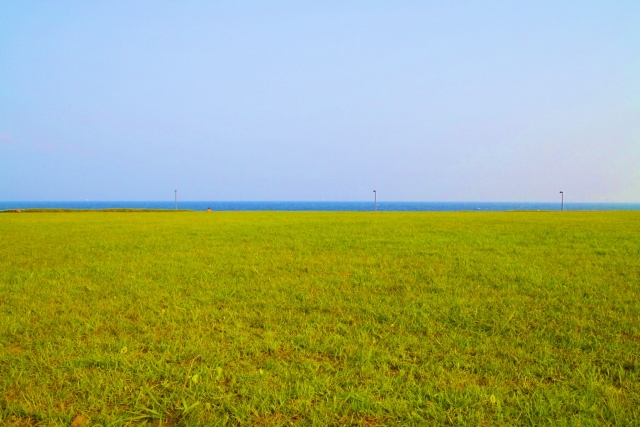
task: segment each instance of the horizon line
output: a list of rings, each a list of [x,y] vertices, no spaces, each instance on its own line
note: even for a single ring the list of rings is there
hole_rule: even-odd
[[[195,202],[200,203],[373,203],[373,201],[365,200],[203,200],[178,200],[178,203],[191,203]],[[85,203],[90,202],[97,203],[174,203],[174,200],[167,199],[153,200],[126,200],[92,199],[74,200],[0,200],[0,203]],[[541,201],[501,201],[491,200],[487,201],[477,200],[456,200],[450,201],[428,200],[378,200],[378,203],[560,203],[562,202],[553,200]],[[640,204],[640,201],[564,201],[565,204],[579,203],[608,204]]]

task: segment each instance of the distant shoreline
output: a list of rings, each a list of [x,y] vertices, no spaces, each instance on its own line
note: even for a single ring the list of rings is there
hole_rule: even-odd
[[[373,200],[366,202],[305,201],[301,202],[275,201],[232,202],[218,201],[178,201],[177,207],[175,201],[128,201],[84,201],[80,202],[24,201],[0,201],[0,212],[17,210],[34,212],[39,211],[51,212],[58,211],[69,211],[160,212],[177,210],[182,211],[206,211],[209,207],[213,211],[292,211],[359,212],[368,212],[376,210],[382,212],[451,212],[476,211],[560,211],[562,206],[559,200],[555,202],[388,202],[379,200],[375,205]],[[640,203],[590,203],[568,202],[565,197],[564,211],[640,211]]]
[[[119,208],[97,209],[77,209],[55,208],[29,208],[27,209],[12,209],[0,210],[0,214],[10,214],[23,213],[27,214],[42,213],[233,213],[328,213],[375,213],[371,210],[361,210],[357,211],[353,210],[270,210],[263,209],[259,210],[212,210],[208,212],[205,210],[183,209],[153,209]],[[379,210],[376,214],[395,213],[502,213],[559,213],[559,210],[525,209],[515,209],[513,210],[425,210]],[[640,209],[581,209],[577,210],[565,209],[565,213],[612,212],[629,212],[640,211]]]

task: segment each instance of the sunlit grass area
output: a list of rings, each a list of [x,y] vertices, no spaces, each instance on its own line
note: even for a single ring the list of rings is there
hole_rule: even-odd
[[[0,424],[7,425],[302,425],[514,425],[639,425],[640,421],[640,212],[377,213],[195,212],[60,212],[0,214]]]

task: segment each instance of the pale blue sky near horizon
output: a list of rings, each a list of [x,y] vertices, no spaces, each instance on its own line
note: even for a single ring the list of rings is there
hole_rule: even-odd
[[[398,1],[309,2],[111,1],[0,1],[0,200],[172,200],[176,188],[183,200],[370,200],[374,188],[383,201],[556,201],[561,189],[569,202],[640,202],[640,1],[490,1],[426,2]]]

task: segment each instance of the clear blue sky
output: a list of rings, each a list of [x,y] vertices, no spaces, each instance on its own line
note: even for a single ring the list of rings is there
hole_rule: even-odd
[[[0,1],[0,200],[171,200],[175,188],[185,200],[369,200],[375,188],[381,200],[460,201],[555,201],[563,189],[569,201],[640,201],[640,1],[324,1],[320,2],[110,1]]]

